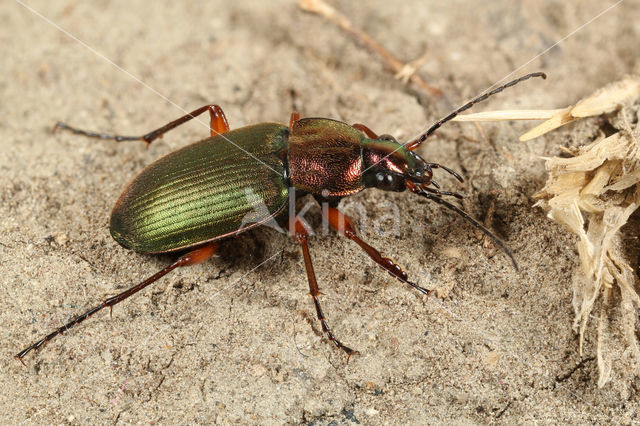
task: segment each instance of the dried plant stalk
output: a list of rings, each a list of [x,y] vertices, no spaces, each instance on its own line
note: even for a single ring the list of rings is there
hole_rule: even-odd
[[[406,83],[410,81],[429,95],[438,98],[443,96],[443,92],[438,88],[427,83],[420,76],[415,73],[420,66],[426,62],[426,53],[421,57],[414,61],[408,64],[403,63],[366,33],[360,29],[354,26],[352,22],[344,15],[323,0],[300,0],[298,6],[301,10],[321,16],[336,25],[368,49],[378,55],[391,70],[397,78]]]
[[[606,138],[602,137],[589,145],[578,148],[573,158],[548,158],[546,164],[549,178],[544,188],[534,196],[540,200],[536,205],[546,209],[549,217],[579,237],[578,248],[582,272],[574,277],[574,298],[573,303],[576,315],[574,326],[580,332],[580,353],[584,339],[584,333],[596,301],[601,297],[601,305],[597,325],[597,356],[599,372],[598,386],[602,387],[610,379],[613,362],[622,362],[622,358],[626,358],[636,374],[640,374],[640,350],[636,334],[638,327],[637,315],[640,310],[640,297],[634,288],[635,280],[634,274],[624,255],[620,230],[627,222],[630,216],[640,205],[640,160],[636,138],[625,132],[618,132]],[[627,348],[621,355],[616,333],[611,332],[607,326],[610,314],[611,292],[616,287],[620,290],[623,321],[622,329]]]
[[[573,304],[576,315],[574,325],[580,336],[580,354],[583,350],[584,334],[596,301],[601,301],[597,322],[597,358],[599,373],[598,387],[604,386],[611,377],[614,362],[627,365],[628,370],[640,376],[640,346],[638,341],[640,297],[635,287],[635,275],[624,254],[620,230],[640,205],[640,147],[634,129],[626,122],[625,131],[601,138],[586,146],[564,150],[572,154],[573,158],[548,158],[546,162],[549,177],[544,188],[534,196],[541,200],[536,204],[547,211],[549,217],[579,237],[578,248],[581,270],[574,278],[574,297]],[[460,116],[457,121],[484,121],[542,119],[546,120],[520,137],[521,141],[533,139],[561,126],[582,118],[612,112],[640,97],[640,78],[629,77],[606,86],[572,106],[556,110],[518,110],[485,112]],[[612,292],[616,287],[620,293],[621,328],[624,341],[620,341],[617,333],[611,331]]]
[[[532,129],[520,137],[520,141],[525,141],[533,139],[559,127],[582,118],[587,117],[595,116],[606,113],[612,112],[630,101],[637,99],[640,94],[640,81],[636,78],[630,77],[610,84],[602,88],[580,101],[574,106],[570,106],[559,111],[546,121]]]
[[[527,132],[520,137],[520,141],[531,140],[559,127],[582,118],[589,117],[611,112],[640,97],[640,79],[636,77],[629,77],[622,80],[609,84],[583,99],[573,106],[569,106],[565,108],[552,110],[516,110],[494,111],[460,115],[451,121],[493,121],[516,120],[535,120],[544,119],[545,121]]]
[[[451,121],[465,122],[488,121],[501,121],[524,120],[546,120],[551,118],[558,113],[562,111],[562,109],[553,109],[549,110],[499,110],[482,112],[467,114],[461,114],[453,118]]]

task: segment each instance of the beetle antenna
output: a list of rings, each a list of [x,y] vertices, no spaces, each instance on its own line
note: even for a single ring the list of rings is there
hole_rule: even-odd
[[[519,267],[512,253],[502,241],[498,237],[463,210],[451,203],[432,193],[426,191],[425,188],[408,181],[407,187],[413,192],[446,207],[451,210],[457,213],[470,223],[480,230],[494,241],[497,245],[501,247],[511,260],[516,271],[519,271]]]
[[[535,77],[540,77],[546,80],[546,74],[542,72],[534,72],[521,77],[503,85],[474,99],[451,113],[431,126],[427,131],[412,141],[406,144],[407,148],[410,150],[414,150],[432,134],[445,123],[452,119],[462,112],[470,108],[474,105],[485,100],[491,96],[496,94],[525,80]]]
[[[456,172],[448,167],[441,165],[437,163],[428,163],[431,169],[438,168],[440,168],[444,170],[455,177],[460,183],[464,182],[464,179]]]

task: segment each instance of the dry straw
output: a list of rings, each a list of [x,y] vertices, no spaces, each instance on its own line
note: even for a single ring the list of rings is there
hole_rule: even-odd
[[[640,146],[638,142],[639,131],[630,123],[624,108],[640,97],[640,78],[627,78],[606,86],[572,106],[551,110],[523,110],[486,112],[461,116],[458,121],[525,120],[540,119],[546,120],[523,135],[521,141],[533,139],[570,122],[623,109],[621,130],[607,137],[603,134],[597,140],[574,149],[564,149],[572,158],[545,158],[549,176],[545,186],[533,196],[540,200],[535,204],[547,211],[549,217],[579,237],[577,245],[582,270],[574,275],[574,307],[576,315],[574,326],[579,332],[581,355],[585,331],[595,304],[600,299],[600,307],[597,317],[597,357],[599,372],[598,386],[602,387],[611,377],[613,364],[618,364],[625,377],[640,374],[640,349],[636,332],[639,328],[640,297],[636,289],[636,277],[624,253],[621,229],[640,205]],[[619,339],[612,323],[617,323],[624,337]],[[612,313],[618,309],[620,314],[619,321],[612,321]],[[619,300],[620,304],[613,305],[613,300]],[[619,289],[619,298],[613,291]]]

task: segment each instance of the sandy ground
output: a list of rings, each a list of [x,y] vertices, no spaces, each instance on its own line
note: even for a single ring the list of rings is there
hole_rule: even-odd
[[[350,213],[364,205],[367,224],[361,235],[399,262],[420,284],[440,291],[427,302],[374,266],[354,244],[333,234],[313,238],[311,248],[330,325],[341,339],[361,352],[349,362],[323,338],[311,303],[299,247],[287,237],[270,230],[252,232],[224,243],[218,258],[174,273],[114,309],[112,320],[104,311],[26,359],[26,369],[12,355],[66,320],[166,266],[174,257],[137,255],[122,248],[108,235],[109,211],[128,180],[147,163],[208,133],[198,122],[179,128],[147,149],[139,143],[115,144],[49,131],[58,119],[91,129],[134,134],[148,131],[210,101],[222,105],[233,128],[263,121],[287,122],[294,104],[303,114],[369,124],[374,130],[406,140],[457,105],[523,65],[513,76],[541,69],[550,79],[524,83],[477,109],[561,107],[630,72],[638,72],[639,3],[626,0],[543,55],[536,56],[615,2],[499,1],[480,7],[479,2],[387,1],[332,3],[402,60],[409,61],[431,52],[421,76],[446,92],[446,100],[422,100],[390,75],[376,59],[323,19],[300,12],[293,2],[185,2],[101,1],[27,2],[31,8],[81,41],[75,40],[20,4],[9,0],[0,4],[0,114],[0,251],[1,255],[0,372],[2,423],[202,423],[207,422],[343,424],[570,422],[574,423],[639,422],[639,379],[618,372],[607,386],[598,391],[593,329],[587,332],[584,355],[580,357],[573,322],[571,277],[578,264],[573,237],[545,218],[531,196],[546,180],[541,155],[558,155],[557,144],[575,144],[598,128],[597,118],[524,144],[516,137],[531,125],[520,123],[485,124],[483,137],[473,124],[450,125],[418,151],[427,159],[454,167],[467,177],[465,208],[481,220],[494,204],[493,227],[515,252],[523,271],[515,273],[505,256],[456,216],[412,195],[365,191],[351,199]],[[382,220],[396,205],[401,218],[394,235],[382,235],[392,222]],[[307,216],[313,224],[321,223],[317,206]],[[451,178],[441,177],[440,184],[459,190]]]

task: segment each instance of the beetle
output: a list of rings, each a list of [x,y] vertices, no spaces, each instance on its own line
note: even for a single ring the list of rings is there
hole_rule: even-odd
[[[533,77],[547,78],[544,73],[538,72],[525,75],[476,98],[444,117],[412,141],[402,145],[389,135],[379,136],[362,123],[352,125],[325,118],[301,118],[297,112],[292,112],[289,124],[261,123],[231,131],[222,109],[217,104],[206,105],[143,136],[119,136],[83,130],[58,122],[55,127],[89,137],[121,141],[142,141],[149,144],[167,132],[205,112],[210,114],[210,137],[173,152],[144,168],[126,187],[116,203],[110,218],[110,234],[121,246],[143,254],[185,252],[174,262],[140,283],[84,312],[15,355],[23,364],[26,355],[106,307],[110,308],[156,281],[176,268],[197,264],[213,256],[220,241],[285,215],[290,193],[311,194],[317,201],[328,205],[323,214],[331,227],[360,246],[371,259],[400,281],[428,296],[432,292],[409,280],[402,268],[360,238],[352,220],[338,209],[339,200],[369,188],[398,192],[407,190],[453,210],[489,237],[504,250],[517,270],[518,266],[512,253],[499,238],[461,209],[443,198],[447,196],[462,198],[459,193],[443,191],[433,178],[433,169],[442,169],[462,182],[462,176],[446,166],[426,161],[414,152],[437,129],[460,113],[506,88]],[[309,230],[294,211],[288,218],[288,226],[293,238],[301,245],[310,291],[319,322],[329,341],[350,356],[356,352],[335,337],[327,322],[318,298],[320,294],[308,247]],[[263,166],[276,172],[257,176],[255,171]],[[256,214],[257,203],[267,208]]]

